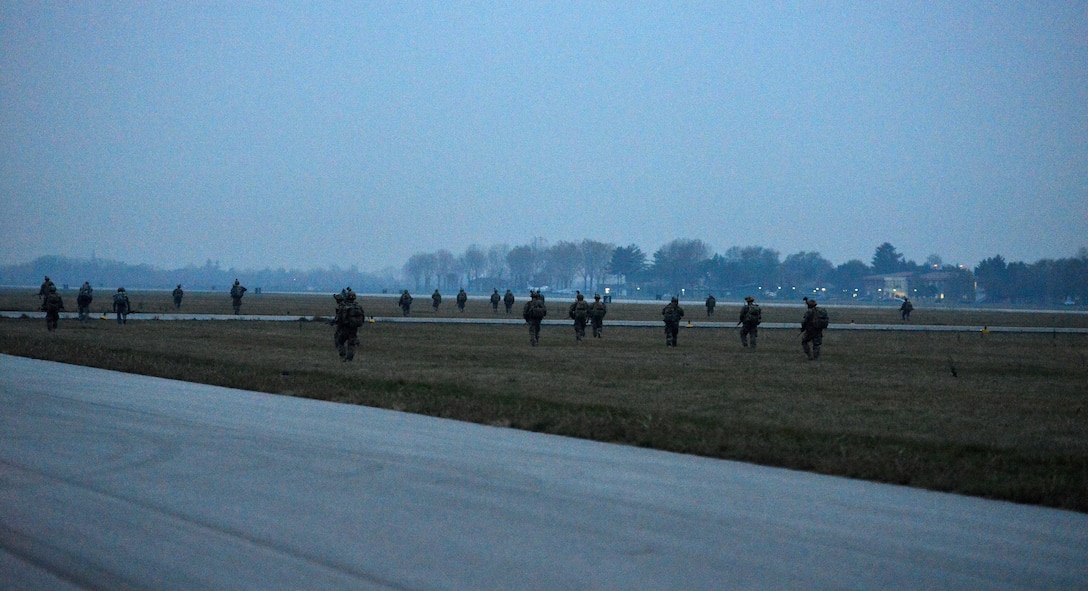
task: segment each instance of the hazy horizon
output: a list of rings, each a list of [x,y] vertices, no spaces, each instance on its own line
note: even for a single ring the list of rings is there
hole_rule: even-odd
[[[720,254],[732,246],[762,246],[782,253],[817,252],[837,265],[856,258],[866,262],[884,241],[919,264],[934,253],[950,264],[974,265],[994,255],[1025,262],[1074,256],[1088,237],[1088,2],[984,3],[643,2],[632,5],[581,2],[525,3],[410,2],[389,4],[104,2],[100,3],[7,3],[0,11],[0,264],[20,264],[47,255],[102,258],[169,269],[214,262],[239,269],[352,267],[371,272],[403,265],[412,254],[446,249],[457,255],[470,246],[587,239],[641,247],[648,255],[675,238],[701,239]]]

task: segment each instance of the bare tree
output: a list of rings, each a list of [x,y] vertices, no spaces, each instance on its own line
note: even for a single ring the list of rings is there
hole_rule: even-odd
[[[462,268],[467,276],[469,282],[476,280],[480,277],[486,266],[488,257],[482,246],[474,244],[468,247],[460,259]]]
[[[579,246],[582,256],[581,269],[583,280],[583,289],[588,291],[596,287],[599,283],[610,264],[613,253],[616,249],[615,245],[587,239],[583,239]]]
[[[670,292],[677,292],[681,289],[695,287],[701,283],[701,275],[704,264],[711,256],[711,249],[703,240],[693,239],[676,239],[662,246],[653,256],[653,272],[656,278],[661,282],[664,289]]]
[[[423,289],[429,286],[431,278],[436,273],[437,263],[434,254],[428,253],[418,253],[411,256],[405,265],[403,271],[407,279],[414,281],[414,289],[418,290]]]
[[[579,270],[582,260],[582,253],[577,243],[562,241],[549,248],[546,252],[544,267],[545,274],[548,279],[549,284],[561,289],[570,287]]]
[[[510,247],[506,244],[495,244],[488,249],[487,256],[487,276],[499,281],[506,277],[509,270],[507,262],[507,255],[510,251]]]
[[[441,249],[434,254],[435,258],[435,272],[437,276],[437,285],[442,289],[449,289],[459,283],[460,271],[460,267],[456,258],[449,250]]]

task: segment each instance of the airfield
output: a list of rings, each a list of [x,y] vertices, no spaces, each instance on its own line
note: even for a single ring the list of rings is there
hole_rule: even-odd
[[[0,355],[0,421],[5,431],[0,443],[0,578],[11,589],[808,589],[1082,589],[1088,586],[1088,515],[434,418],[383,410],[263,394]]]

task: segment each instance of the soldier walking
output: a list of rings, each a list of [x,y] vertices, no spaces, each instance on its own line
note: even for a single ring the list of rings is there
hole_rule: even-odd
[[[173,300],[176,310],[180,310],[181,305],[184,294],[181,284],[178,284],[172,293]]]
[[[602,338],[603,319],[607,312],[607,306],[602,302],[600,294],[595,294],[593,303],[589,305],[589,316],[592,328],[592,336],[595,338]]]
[[[112,301],[113,309],[116,314],[117,324],[127,324],[127,316],[131,310],[130,301],[124,287],[119,287],[113,296]]]
[[[232,305],[234,315],[239,315],[243,296],[247,289],[246,287],[242,286],[237,278],[236,279],[230,290],[230,296],[232,300]]]
[[[85,322],[89,317],[90,313],[89,309],[93,299],[93,289],[89,283],[85,281],[81,287],[77,296],[78,317],[81,322]]]
[[[510,314],[513,306],[515,302],[515,297],[511,290],[507,289],[505,294],[503,300],[505,307],[506,313]]]
[[[433,309],[435,314],[437,314],[442,300],[442,297],[438,289],[435,289],[431,296]]]
[[[412,303],[413,299],[406,288],[402,293],[398,301],[398,305],[401,307],[403,315],[405,317],[409,316]]]
[[[333,295],[337,302],[337,308],[334,323],[336,327],[334,334],[334,343],[342,362],[352,361],[359,343],[357,330],[365,324],[365,313],[356,300],[356,294],[348,288],[344,295],[338,294]]]
[[[759,305],[755,304],[754,297],[748,295],[745,299],[745,304],[742,308],[740,314],[738,324],[742,327],[740,331],[740,338],[743,347],[749,347],[749,336],[751,348],[755,349],[757,345],[758,327],[761,322],[761,309]]]
[[[676,347],[680,321],[684,315],[684,311],[679,305],[677,297],[672,297],[671,301],[662,310],[662,314],[665,325],[666,345],[669,347]]]
[[[545,303],[538,293],[530,291],[530,300],[527,301],[523,309],[523,317],[529,326],[530,342],[531,346],[537,346],[539,339],[541,323],[547,313]]]
[[[57,329],[59,321],[59,313],[64,310],[64,305],[61,297],[57,292],[55,285],[50,284],[48,287],[40,309],[46,313],[46,321],[47,331],[52,332]]]
[[[809,360],[819,360],[822,343],[822,331],[829,326],[829,318],[826,310],[817,307],[815,299],[808,299],[806,303],[807,309],[803,317],[801,326],[802,338],[802,348]]]
[[[570,306],[568,312],[568,317],[574,320],[574,328],[576,339],[579,343],[584,338],[589,309],[589,305],[585,300],[583,295],[579,291],[576,296],[576,300]]]

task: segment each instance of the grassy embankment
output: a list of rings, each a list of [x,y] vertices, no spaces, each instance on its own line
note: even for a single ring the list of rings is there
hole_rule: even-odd
[[[332,328],[320,322],[132,322],[124,326],[100,319],[84,324],[64,319],[58,332],[46,333],[42,319],[0,320],[0,352],[286,395],[387,408],[495,425],[744,461],[1088,512],[1088,417],[1085,412],[1088,371],[1088,334],[1047,334],[827,331],[824,358],[818,363],[805,362],[794,330],[763,330],[758,351],[742,350],[733,329],[682,329],[678,349],[665,349],[660,329],[605,327],[605,339],[576,343],[570,326],[545,326],[540,347],[530,348],[522,326],[374,323],[361,329],[362,353],[353,364],[340,363],[331,345]],[[1084,326],[1084,315],[917,310],[914,323],[1004,326]],[[266,295],[248,297],[242,311],[253,314],[329,315],[331,296]],[[887,322],[896,320],[895,310],[830,308],[834,321]],[[227,295],[195,294],[186,297],[186,312],[229,313]],[[616,304],[607,319],[660,319],[660,304]],[[133,294],[133,300],[143,312],[168,312],[168,294]],[[0,293],[0,309],[28,309],[37,299],[26,291]],[[395,316],[398,312],[391,298],[364,300],[368,315]],[[796,322],[802,308],[765,308],[766,322]],[[466,316],[492,316],[487,302],[471,300]],[[416,297],[416,315],[431,315],[429,297]],[[725,304],[714,320],[731,321],[738,307]],[[706,318],[702,307],[687,306],[696,327]],[[458,316],[450,296],[439,315]],[[552,318],[567,304],[551,301]],[[68,292],[65,303],[74,310],[74,295]]]

